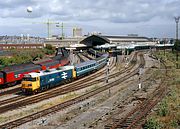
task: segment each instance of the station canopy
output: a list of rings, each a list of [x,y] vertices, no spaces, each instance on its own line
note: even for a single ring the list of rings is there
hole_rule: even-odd
[[[121,45],[119,46],[124,45],[130,45],[138,43],[140,43],[144,44],[148,42],[152,42],[149,38],[145,37],[133,36],[109,36],[105,35],[107,36],[101,35],[92,35],[88,37],[81,41],[80,44],[83,44],[89,47],[96,46],[98,46],[108,44],[114,44],[118,46]]]
[[[86,38],[79,43],[84,44],[87,46],[92,46],[103,45],[107,43],[111,43],[110,42],[107,38],[97,35],[92,35]]]

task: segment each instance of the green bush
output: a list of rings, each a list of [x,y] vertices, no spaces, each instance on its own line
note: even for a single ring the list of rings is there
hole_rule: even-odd
[[[13,50],[10,52],[14,53],[12,55],[14,56],[10,57],[6,58],[8,57],[1,57],[0,60],[0,64],[2,67],[16,64],[20,64],[29,62],[34,60],[35,59],[42,59],[45,54],[44,53],[42,50],[41,48],[41,50],[37,49],[38,50],[23,50],[25,51],[15,50],[17,51]]]
[[[146,129],[160,129],[160,125],[158,121],[154,118],[151,118],[147,120],[143,128]]]
[[[160,116],[165,116],[169,113],[167,101],[165,100],[163,100],[159,106],[157,114]]]
[[[1,68],[5,67],[6,66],[17,64],[27,63],[28,62],[36,60],[43,59],[45,55],[53,55],[55,52],[55,48],[51,45],[47,45],[46,48],[42,49],[34,49],[28,50],[30,49],[26,50],[27,49],[21,50],[17,50],[13,49],[9,51],[12,53],[12,57],[0,57],[0,64]]]
[[[177,128],[178,126],[178,122],[176,120],[172,120],[171,122],[171,126],[174,128]]]
[[[54,54],[55,52],[55,48],[50,44],[46,44],[46,46],[44,50],[43,51],[45,54],[50,55]]]
[[[0,65],[7,66],[13,64],[17,63],[16,62],[16,59],[12,58],[9,58],[4,57],[0,58]]]

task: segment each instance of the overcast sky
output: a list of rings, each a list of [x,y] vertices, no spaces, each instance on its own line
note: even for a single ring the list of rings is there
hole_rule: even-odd
[[[72,35],[72,27],[81,27],[83,30],[83,34],[87,34],[89,32],[100,32],[105,35],[115,35],[138,34],[141,36],[154,37],[175,37],[175,25],[174,16],[180,16],[180,0],[0,0],[0,35],[13,35],[28,34],[36,36],[47,36],[47,25],[40,22],[46,22],[48,18],[55,22],[63,22],[65,26],[65,35]],[[60,34],[61,32],[60,28],[56,28],[55,25],[52,25],[51,30],[51,34]],[[26,10],[28,6],[31,6],[33,9],[32,13],[28,13]]]

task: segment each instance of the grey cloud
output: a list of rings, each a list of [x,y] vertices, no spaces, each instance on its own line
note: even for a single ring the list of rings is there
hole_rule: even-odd
[[[45,16],[58,17],[58,16],[65,19],[62,20],[80,20],[84,21],[95,20],[105,20],[111,22],[119,23],[130,22],[142,22],[151,20],[152,18],[157,16],[162,17],[169,17],[178,13],[180,10],[177,5],[180,5],[180,1],[174,0],[168,0],[170,1],[163,0],[159,0],[158,2],[155,0],[135,0],[137,1],[131,0],[110,0],[112,1],[106,0],[83,0],[85,1],[79,0],[50,0],[52,1],[46,0],[32,0],[28,1],[22,0],[8,0],[4,2],[0,2],[0,6],[4,7],[0,10],[5,10],[4,13],[0,15],[2,17],[28,17],[25,11],[26,7],[30,4],[32,6],[34,10],[29,17],[32,18],[40,17]],[[9,9],[10,7],[15,9]]]
[[[34,0],[1,0],[0,3],[0,8],[3,9],[13,9],[14,8],[15,9],[21,6],[35,5],[36,3],[36,1]]]
[[[132,28],[137,24],[142,24],[146,23],[156,27],[156,23],[166,23],[164,25],[173,24],[173,17],[179,15],[180,15],[180,10],[179,6],[180,4],[180,0],[122,0],[66,0],[5,0],[0,2],[0,19],[21,19],[21,18],[37,20],[44,20],[48,18],[58,21],[62,21],[78,23],[84,24],[84,26],[88,24],[89,25],[101,26],[100,30],[105,31],[104,29],[109,29],[106,25],[112,24],[115,26],[111,32],[117,28],[116,26],[125,25],[129,23],[133,24]],[[33,12],[28,14],[26,10],[27,6],[32,6]],[[128,32],[133,32],[130,28]],[[97,21],[101,21],[98,25]],[[130,26],[126,26],[127,29]]]
[[[112,22],[124,23],[125,22],[133,22],[131,23],[138,22],[142,22],[151,20],[154,17],[160,17],[164,18],[168,17],[174,13],[180,11],[180,9],[176,6],[180,4],[179,1],[164,2],[163,0],[158,1],[158,3],[154,0],[149,1],[147,0],[135,0],[137,1],[131,0],[126,1],[124,0],[113,0],[109,1],[109,0],[88,1],[83,1],[81,2],[77,0],[75,2],[71,2],[69,6],[64,6],[64,10],[68,9],[67,10],[67,14],[71,19],[76,20],[81,20],[85,21],[94,20],[106,20]]]

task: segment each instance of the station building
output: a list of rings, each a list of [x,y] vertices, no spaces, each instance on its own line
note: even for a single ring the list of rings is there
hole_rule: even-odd
[[[58,48],[59,47],[70,47],[68,46],[78,44],[85,38],[87,37],[69,37],[67,38],[62,39],[56,40],[58,39],[52,40],[45,40],[44,43],[47,44],[51,44],[53,46]]]
[[[103,51],[107,51],[113,54],[119,53],[120,54],[128,54],[133,51],[139,46],[143,48],[149,48],[154,46],[158,43],[156,41],[155,43],[152,39],[145,37],[134,35],[120,36],[116,36],[98,35],[92,35],[84,39],[80,42],[80,44],[84,44],[86,47],[91,48],[101,49]],[[140,49],[142,48],[138,48]]]
[[[150,46],[151,45],[155,45],[156,43],[157,42],[153,42],[150,38],[145,37],[141,37],[133,35],[123,36],[117,36],[99,35],[95,34],[95,35],[86,36],[78,37],[66,38],[59,40],[49,40],[45,41],[45,44],[50,44],[54,46],[55,47],[65,47],[70,49],[72,48],[78,50],[84,49],[91,48],[95,47],[105,49],[121,49],[128,48],[134,46],[142,46],[146,45]]]

